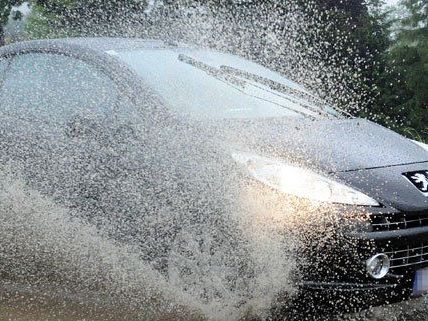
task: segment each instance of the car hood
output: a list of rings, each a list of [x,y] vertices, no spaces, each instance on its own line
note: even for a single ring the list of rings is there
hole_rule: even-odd
[[[314,121],[301,119],[297,121],[268,120],[258,121],[230,121],[227,126],[232,131],[227,131],[230,136],[226,139],[236,145],[236,148],[243,148],[253,150],[268,156],[274,156],[304,166],[331,173],[351,171],[425,162],[428,161],[428,153],[419,146],[402,136],[384,127],[363,119],[321,120]]]

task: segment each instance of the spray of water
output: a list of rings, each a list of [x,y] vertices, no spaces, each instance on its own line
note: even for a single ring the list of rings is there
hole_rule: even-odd
[[[274,302],[294,295],[299,279],[298,267],[304,265],[304,258],[297,259],[296,253],[301,246],[318,238],[319,246],[332,240],[345,219],[352,224],[364,217],[363,213],[350,213],[348,218],[330,207],[290,198],[242,179],[246,174],[224,159],[231,151],[213,152],[220,144],[205,137],[224,137],[223,128],[201,137],[199,129],[175,128],[165,119],[147,119],[119,139],[110,137],[119,130],[115,127],[96,137],[70,143],[60,139],[30,142],[27,146],[16,145],[12,134],[1,142],[17,161],[0,170],[0,273],[3,279],[14,284],[30,284],[32,288],[59,287],[64,294],[78,294],[81,299],[92,297],[132,310],[140,320],[173,319],[235,320],[253,316],[266,316]],[[362,74],[334,55],[326,58],[326,53],[346,45],[346,35],[338,35],[334,44],[325,42],[320,34],[328,20],[323,13],[316,14],[313,4],[307,3],[305,10],[291,2],[284,4],[270,3],[234,10],[178,2],[173,11],[161,6],[153,8],[144,21],[110,23],[108,28],[85,31],[89,35],[137,36],[181,41],[234,53],[262,63],[303,84],[333,105],[339,105],[353,112],[371,101],[358,86]],[[259,129],[255,127],[244,135],[257,137]],[[31,151],[34,145],[41,146],[34,155]],[[156,130],[149,132],[145,130],[147,123]],[[237,141],[241,138],[238,131],[232,132]],[[326,28],[334,28],[334,20]]]
[[[2,260],[1,273],[8,282],[19,284],[31,284],[33,288],[58,287],[65,293],[80,293],[80,297],[95,296],[134,311],[144,311],[140,318],[151,320],[171,315],[175,318],[206,318],[212,320],[234,320],[246,315],[260,315],[267,314],[271,304],[278,295],[293,294],[291,273],[295,266],[294,245],[297,240],[291,228],[279,229],[275,222],[261,219],[263,208],[258,208],[246,200],[240,171],[228,162],[223,153],[215,154],[210,141],[187,128],[178,132],[165,130],[174,126],[163,121],[150,134],[144,131],[144,146],[138,129],[129,136],[129,132],[109,145],[103,135],[78,139],[71,144],[58,138],[44,140],[36,155],[28,156],[25,151],[31,151],[37,141],[15,144],[13,129],[3,143],[10,155],[22,156],[0,172],[2,176],[0,189],[2,221],[1,228]],[[35,125],[33,135],[42,130]],[[107,133],[118,132],[109,127]]]
[[[222,6],[217,4],[191,4],[187,1],[176,0],[173,6],[166,8],[162,6],[153,9],[149,18],[141,29],[137,27],[126,32],[133,36],[144,35],[144,37],[166,39],[199,45],[237,54],[271,68],[304,85],[314,93],[331,104],[351,112],[357,112],[370,106],[372,97],[362,85],[364,81],[362,69],[366,67],[365,61],[355,54],[356,50],[345,31],[337,30],[338,22],[332,12],[320,11],[315,3],[311,1],[303,3],[296,1],[266,1],[262,3],[244,5],[231,3]],[[356,57],[352,66],[340,53],[345,51]],[[326,41],[325,33],[335,36]]]

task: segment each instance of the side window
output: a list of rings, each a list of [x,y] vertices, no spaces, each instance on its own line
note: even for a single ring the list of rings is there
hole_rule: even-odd
[[[64,123],[76,116],[93,117],[104,117],[112,113],[118,98],[118,92],[113,81],[94,67],[82,61],[67,56],[48,54],[35,53],[17,56],[12,60],[4,81],[4,85],[1,92],[0,103],[2,107],[0,112],[13,116],[51,122]]]

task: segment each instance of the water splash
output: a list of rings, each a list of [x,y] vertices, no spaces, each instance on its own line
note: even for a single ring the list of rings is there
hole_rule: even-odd
[[[30,285],[33,291],[48,291],[60,287],[62,295],[77,296],[80,300],[91,301],[94,297],[135,312],[142,311],[141,318],[145,320],[161,319],[172,315],[174,319],[205,318],[212,320],[229,320],[238,319],[244,315],[266,314],[271,303],[280,292],[293,292],[289,276],[294,265],[291,247],[287,246],[291,239],[284,238],[283,231],[273,231],[269,224],[255,224],[249,216],[242,216],[236,211],[227,216],[227,226],[221,218],[206,220],[199,216],[183,219],[187,212],[180,213],[183,222],[178,222],[169,211],[153,210],[140,218],[134,216],[131,223],[124,218],[112,213],[80,212],[74,208],[67,208],[58,201],[43,195],[27,185],[28,178],[19,174],[19,166],[16,162],[12,168],[3,168],[1,172],[0,198],[2,221],[0,225],[1,269],[2,281],[11,284]],[[153,224],[158,234],[169,232],[166,223],[175,224],[177,232],[171,239],[167,253],[159,252],[163,247],[153,247]],[[140,228],[132,229],[136,234],[129,236],[126,232],[132,224],[141,224]],[[74,186],[76,182],[71,179],[77,173],[68,173],[69,184]],[[31,159],[30,164],[37,171],[40,164]],[[109,195],[119,197],[120,191],[109,190]],[[167,242],[166,238],[159,237],[158,242]],[[119,187],[130,186],[125,181]],[[180,196],[172,194],[172,198],[178,200]],[[159,206],[152,201],[149,206]],[[50,157],[56,153],[46,153]],[[58,189],[58,181],[53,186]],[[128,179],[136,179],[131,175]]]
[[[323,235],[326,242],[336,229],[337,213],[331,209],[282,198],[275,193],[243,184],[239,179],[227,177],[227,173],[236,173],[217,156],[209,152],[195,155],[194,150],[208,143],[196,133],[184,133],[179,140],[164,131],[171,124],[153,121],[159,129],[149,134],[142,128],[143,135],[117,146],[91,141],[79,154],[71,155],[62,149],[65,145],[46,151],[39,160],[29,160],[20,148],[15,154],[24,159],[24,164],[14,164],[0,173],[0,251],[1,259],[0,272],[4,280],[46,290],[46,284],[61,289],[63,294],[79,294],[80,300],[95,297],[132,311],[142,320],[181,319],[237,320],[244,317],[265,316],[274,301],[294,294],[299,275],[296,271],[296,249],[314,235]],[[313,12],[309,14],[291,2],[285,5],[259,5],[256,10],[230,12],[202,6],[188,7],[179,3],[174,13],[162,8],[154,9],[149,20],[112,23],[105,31],[108,35],[148,37],[187,42],[238,54],[260,62],[305,85],[333,105],[338,104],[350,111],[360,110],[370,101],[358,87],[361,75],[335,55],[326,60],[325,53],[331,51],[332,44],[324,42],[319,32],[326,27]],[[134,167],[140,157],[146,162],[159,166],[155,174],[151,169]],[[104,162],[112,159],[116,161],[111,167],[118,180],[109,179]],[[180,176],[171,168],[170,159],[176,159],[185,170]],[[338,52],[344,44],[339,34],[334,45]],[[141,138],[148,146],[144,153],[139,152]],[[104,33],[99,31],[85,30],[88,35]],[[335,27],[332,20],[326,29]],[[36,182],[31,176],[43,179]],[[119,153],[111,153],[118,146]],[[259,134],[256,128],[251,135]],[[127,157],[119,159],[121,153]]]

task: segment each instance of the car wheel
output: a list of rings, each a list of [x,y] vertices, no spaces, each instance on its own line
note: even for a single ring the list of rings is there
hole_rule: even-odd
[[[242,305],[245,301],[248,278],[248,262],[244,262],[249,256],[244,256],[245,250],[230,234],[211,226],[200,224],[185,228],[179,232],[169,254],[168,263],[168,276],[171,284],[188,295],[204,304],[221,303],[232,304],[236,307]]]

